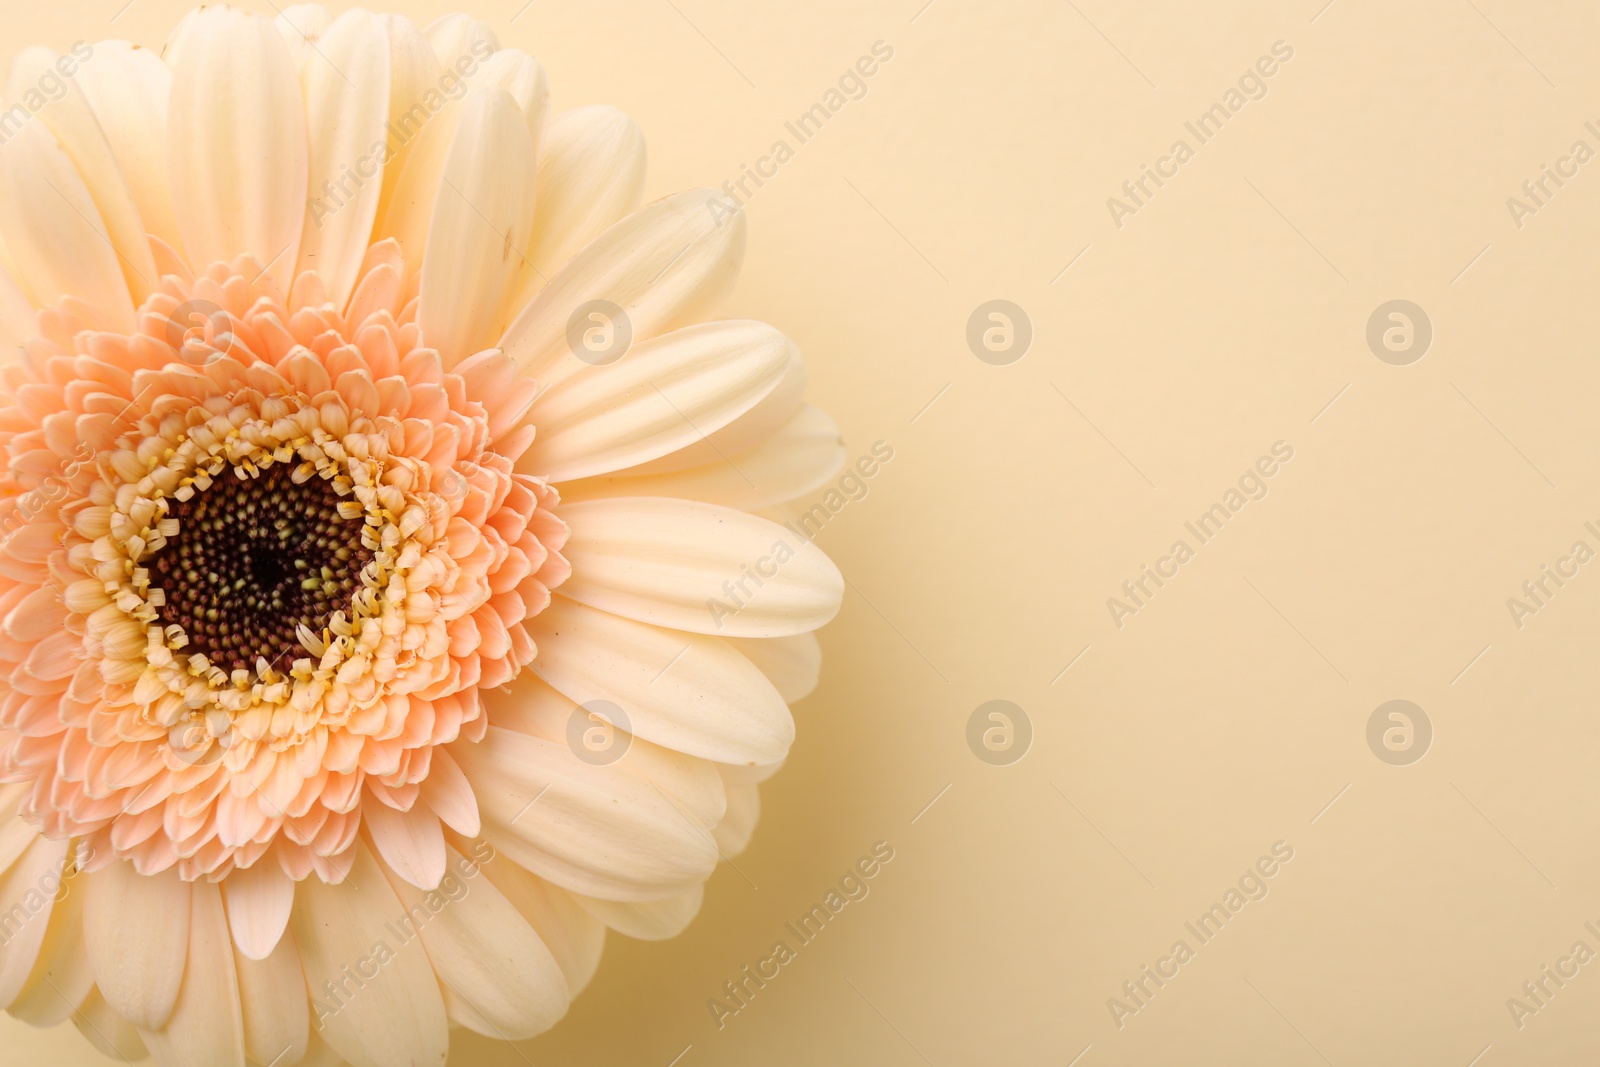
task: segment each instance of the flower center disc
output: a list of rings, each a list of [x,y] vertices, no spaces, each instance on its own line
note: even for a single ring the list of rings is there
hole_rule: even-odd
[[[211,664],[227,671],[253,671],[259,657],[278,670],[310,654],[296,635],[302,625],[318,635],[336,610],[348,614],[352,595],[360,586],[360,572],[374,555],[362,542],[363,516],[344,517],[333,482],[317,476],[295,485],[292,465],[274,464],[253,477],[241,478],[227,471],[201,492],[174,506],[168,518],[177,520],[178,532],[146,563],[165,600],[158,610],[162,625],[179,625],[189,639],[189,652],[204,654]]]

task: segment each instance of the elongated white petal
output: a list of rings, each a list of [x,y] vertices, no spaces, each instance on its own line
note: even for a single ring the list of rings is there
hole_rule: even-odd
[[[84,936],[99,990],[114,1011],[144,1031],[159,1030],[171,1015],[182,981],[190,933],[191,884],[180,880],[175,867],[154,875],[138,875],[131,863],[118,860],[99,870],[79,877],[84,883]],[[139,922],[127,922],[129,915],[139,915]]]
[[[253,254],[286,293],[294,275],[305,212],[309,155],[304,107],[290,50],[270,21],[229,7],[210,7],[197,12],[173,46],[174,75],[169,106],[169,140],[172,147],[171,172],[175,203],[180,204],[179,227],[189,261],[197,267],[243,254]]]
[[[501,88],[509,92],[524,117],[535,159],[541,158],[550,109],[550,94],[547,76],[541,64],[525,52],[515,48],[496,51],[471,76],[472,85]],[[525,244],[521,246],[503,290],[492,329],[486,336],[498,338],[544,280]],[[539,168],[535,166],[521,175],[531,202],[536,204]]]
[[[16,360],[24,341],[38,334],[35,311],[27,296],[4,269],[0,269],[0,367]]]
[[[465,90],[465,81],[456,80],[456,91],[448,96],[437,86],[428,87],[421,101],[411,106],[411,112],[394,121],[391,127],[391,138],[396,127],[407,132],[403,166],[399,159],[391,160],[388,169],[398,172],[394,189],[386,191],[373,239],[394,239],[400,244],[408,271],[417,272],[424,261],[427,240],[444,173],[463,112],[460,96]],[[419,118],[421,122],[414,133],[408,133]],[[439,78],[445,79],[453,76],[447,72]]]
[[[494,862],[486,862],[481,869],[519,913],[534,927],[560,967],[565,980],[569,996],[575,998],[589,983],[598,967],[603,950],[606,926],[580,907],[572,894],[555,886],[506,858],[497,856]]]
[[[18,100],[52,76],[64,87],[58,97],[39,110],[38,116],[72,162],[94,202],[120,262],[122,274],[135,303],[141,302],[157,285],[157,273],[144,222],[116,156],[77,77],[59,77],[62,70],[92,65],[92,53],[85,47],[61,57],[46,47],[27,48],[19,55],[11,70],[9,96]],[[82,63],[85,55],[91,56],[90,63]]]
[[[318,1034],[314,1027],[309,1035],[305,1057],[294,1067],[345,1067],[345,1062]]]
[[[534,170],[533,146],[520,110],[505,89],[473,87],[464,102],[437,193],[423,261],[418,318],[425,344],[440,351],[447,366],[488,346],[504,292],[520,263],[533,215],[533,187],[523,178]]]
[[[584,763],[564,744],[490,726],[482,743],[454,745],[453,753],[475,786],[485,824],[484,837],[513,861],[562,886],[607,899],[653,899],[687,890],[707,877],[718,859],[709,832],[647,782],[614,767]]]
[[[389,155],[383,174],[383,187],[376,218],[386,219],[389,204],[418,137],[428,120],[443,107],[446,98],[438,60],[419,27],[403,16],[385,14],[379,16],[388,33],[390,48],[390,87],[387,144]]]
[[[604,753],[611,765],[655,786],[691,817],[709,828],[723,819],[726,803],[723,783],[717,771],[720,766],[616,730]],[[557,743],[571,745],[573,725],[586,732],[597,725],[587,711],[530,672],[504,688],[485,692],[482,697],[494,725]]]
[[[263,960],[271,954],[286,929],[294,897],[294,883],[271,856],[266,856],[248,868],[235,869],[223,883],[231,933],[235,944],[243,955],[252,960]]]
[[[498,39],[488,23],[459,12],[439,17],[425,29],[425,34],[439,61],[442,68],[453,69],[464,75],[469,73],[473,66],[486,60],[499,48]]]
[[[783,759],[793,738],[794,726],[786,704],[763,674],[720,638],[665,629],[610,614],[557,596],[546,610],[528,623],[539,651],[539,676],[579,705],[602,699],[617,704],[629,718],[628,731],[657,744],[716,762],[765,764]]]
[[[149,1054],[136,1027],[111,1008],[97,989],[93,989],[72,1017],[73,1023],[85,1038],[106,1056],[125,1062],[133,1062],[145,1059]]]
[[[493,53],[474,70],[470,77],[471,85],[504,89],[512,98],[523,117],[531,143],[536,150],[540,147],[550,108],[550,91],[547,76],[541,64],[530,55],[519,49],[503,49]],[[530,171],[522,177],[531,184],[535,181],[537,171]]]
[[[486,1036],[506,1040],[524,1039],[549,1028],[566,1012],[569,998],[560,966],[535,930],[476,865],[451,848],[447,851],[450,893],[426,893],[392,874],[389,883],[415,924],[439,980],[452,1021]]]
[[[564,506],[561,513],[572,533],[563,551],[573,568],[573,576],[560,588],[563,596],[614,614],[680,630],[733,637],[776,637],[808,632],[826,624],[839,610],[844,586],[842,577],[826,555],[795,531],[734,509],[694,501],[644,497],[593,500]]]
[[[186,965],[181,990],[166,1026],[158,1032],[143,1031],[143,1041],[163,1067],[245,1067],[245,1044],[234,958],[219,886],[205,882],[193,883]]]
[[[438,817],[424,805],[407,812],[397,811],[369,796],[363,803],[363,822],[379,855],[387,867],[405,881],[424,890],[436,889],[446,868],[446,846]]]
[[[307,988],[316,1001],[320,1037],[355,1067],[388,1067],[392,1064],[443,1067],[448,1041],[447,1019],[438,983],[423,947],[412,937],[403,942],[394,930],[404,913],[379,864],[359,838],[351,847],[357,852],[345,882],[330,886],[314,876],[298,884],[291,927],[301,958]],[[356,972],[359,986],[346,976]]]
[[[69,879],[64,893],[55,902],[49,916],[49,924],[32,973],[22,991],[6,1008],[10,1014],[34,1026],[52,1026],[68,1018],[84,1000],[94,984],[94,975],[84,946],[82,929],[83,895]]]
[[[820,675],[821,657],[820,645],[814,633],[804,633],[790,636],[764,639],[729,639],[734,648],[751,660],[773,683],[786,702],[793,704],[808,695],[815,689]]]
[[[297,70],[303,71],[315,55],[321,38],[333,21],[332,13],[321,3],[308,3],[289,6],[280,10],[274,22],[276,28],[288,46]]]
[[[374,224],[383,181],[386,129],[389,107],[391,50],[388,29],[377,16],[356,8],[336,18],[319,37],[315,50],[302,69],[301,81],[308,121],[309,163],[309,202],[300,243],[297,273],[315,268],[320,274],[334,306],[343,308],[354,286]]]
[[[0,873],[10,868],[39,835],[38,828],[17,814],[18,805],[31,788],[31,783],[20,782],[0,785],[0,810],[7,813],[0,821]]]
[[[573,894],[582,907],[614,930],[626,936],[643,940],[665,940],[675,937],[683,931],[699,912],[703,901],[704,886],[697,886],[688,892],[659,900],[632,903],[600,900]]]
[[[560,268],[584,245],[640,205],[646,168],[646,145],[637,123],[624,112],[606,105],[577,107],[552,116],[546,128],[538,166],[538,204],[528,258],[548,274]],[[532,279],[542,285],[543,279],[533,274]],[[528,289],[525,295],[530,298],[537,289]]]
[[[82,64],[74,79],[87,98],[129,188],[145,230],[176,248],[182,247],[168,178],[167,111],[171,80],[171,70],[154,51],[122,41],[105,41],[94,44],[92,57]]]
[[[697,467],[660,474],[638,474],[625,468],[612,474],[563,483],[560,490],[564,502],[615,496],[660,496],[686,498],[726,505],[753,512],[817,492],[839,474],[847,459],[847,451],[832,418],[814,405],[802,405],[780,430],[756,446]]]
[[[753,835],[760,813],[759,787],[755,784],[728,782],[727,787],[727,811],[723,820],[717,824],[713,831],[721,852],[726,857],[738,856],[747,847]]]
[[[735,320],[692,325],[638,345],[614,365],[585,368],[550,386],[535,403],[534,411],[539,433],[522,465],[557,483],[633,467],[690,447],[739,418],[779,387],[796,356],[792,342],[766,323]]]
[[[432,753],[429,774],[420,785],[420,798],[450,829],[466,837],[476,837],[482,827],[475,797],[470,784],[446,748],[438,747]]]
[[[757,446],[777,433],[799,410],[806,381],[806,371],[797,349],[791,347],[781,380],[759,402],[725,425],[707,432],[700,438],[669,454],[637,465],[627,472],[632,475],[644,476],[688,470],[713,463]]]
[[[2,931],[6,936],[0,943],[0,1006],[8,1006],[22,993],[34,969],[45,941],[54,905],[55,892],[66,863],[67,841],[37,837],[0,878],[0,902],[4,902]]]
[[[397,172],[395,186],[386,188],[376,237],[397,239],[403,247],[408,268],[415,272],[423,262],[428,235],[446,164],[450,157],[470,75],[499,48],[492,30],[483,22],[458,14],[436,20],[421,36],[402,24],[391,24],[392,41],[410,73],[396,80],[396,91],[391,96],[391,136],[404,142],[400,156],[390,164]]]
[[[532,377],[552,383],[588,367],[568,346],[568,327],[575,314],[590,302],[604,300],[624,311],[635,343],[706,317],[732,287],[742,263],[745,234],[743,212],[720,226],[711,206],[722,195],[712,190],[690,190],[656,201],[608,228],[556,274],[507,330],[500,346]]]
[[[292,935],[280,938],[270,954],[263,959],[252,959],[235,950],[234,958],[247,1056],[256,1063],[264,1066],[277,1061],[292,1064],[300,1061],[308,1046],[310,1013],[299,954]]]
[[[0,233],[18,272],[17,279],[36,306],[51,304],[70,294],[83,299],[106,316],[101,328],[132,331],[134,306],[113,244],[89,192],[71,162],[42,123],[28,121],[0,150]]]
[[[759,766],[739,766],[724,764],[717,765],[718,772],[727,787],[739,785],[757,785],[773,777],[783,767],[782,763]]]

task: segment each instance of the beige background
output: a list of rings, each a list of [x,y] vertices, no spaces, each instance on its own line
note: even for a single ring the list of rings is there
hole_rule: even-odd
[[[1600,519],[1595,237],[1600,231],[1600,160],[1589,164],[1519,230],[1505,202],[1600,121],[1599,14],[1587,3],[1483,0],[1110,3],[825,2],[777,6],[717,0],[618,0],[594,4],[481,0],[468,6],[548,65],[558,107],[609,101],[635,114],[651,142],[650,196],[734,177],[880,38],[895,57],[751,202],[748,266],[728,312],[773,321],[799,340],[810,360],[811,398],[836,414],[856,455],[885,439],[896,456],[822,537],[851,583],[788,767],[764,792],[764,822],[748,853],[713,879],[701,918],[670,944],[611,939],[600,975],[556,1031],[514,1049],[462,1036],[453,1064],[1305,1064],[1567,1065],[1599,1056],[1600,962],[1592,962],[1519,1030],[1505,1001],[1600,923],[1599,666],[1600,563],[1590,564],[1519,630],[1505,602]],[[705,1004],[880,838],[897,851],[870,890],[720,1031]],[[1294,446],[1294,461],[1121,630],[1105,604],[1278,439]],[[7,0],[3,49],[121,35],[155,46],[186,4],[162,0],[99,0],[56,8]],[[1156,158],[1279,39],[1295,50],[1267,87],[1119,230],[1105,200]],[[1120,1030],[1105,1003],[1171,944],[1279,839],[1295,857]],[[1415,300],[1433,320],[1433,347],[1410,367],[1380,363],[1363,340],[1368,315],[1392,298]],[[1414,766],[1387,766],[1366,745],[1368,715],[1391,698],[1415,700],[1433,722],[1433,748]],[[963,340],[971,310],[997,296],[1027,309],[1033,348],[1009,367],[980,363]],[[967,716],[995,697],[1025,708],[1036,736],[1021,763],[986,766],[966,746]],[[40,1034],[6,1020],[0,1061],[98,1063],[73,1031]],[[453,5],[396,2],[423,22]]]

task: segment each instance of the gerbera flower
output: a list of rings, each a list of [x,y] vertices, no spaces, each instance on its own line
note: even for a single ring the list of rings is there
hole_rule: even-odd
[[[0,339],[8,353],[0,387],[0,1007],[41,1026],[71,1018],[102,1052],[170,1064],[442,1064],[451,1026],[512,1040],[550,1028],[594,973],[607,927],[641,938],[671,937],[694,916],[715,863],[745,846],[757,817],[757,784],[784,760],[794,729],[787,706],[816,682],[816,629],[837,611],[843,580],[819,549],[757,513],[824,485],[844,459],[832,422],[799,399],[805,378],[795,346],[767,324],[705,319],[735,281],[745,224],[709,191],[681,193],[639,208],[645,153],[638,127],[614,109],[586,106],[553,115],[541,66],[462,15],[420,30],[403,18],[307,6],[272,21],[222,7],[189,15],[161,56],[121,42],[22,53],[9,89],[24,104],[0,116]]]

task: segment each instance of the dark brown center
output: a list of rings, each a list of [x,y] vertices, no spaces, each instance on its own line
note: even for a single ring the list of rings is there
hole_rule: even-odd
[[[158,612],[163,625],[180,625],[190,641],[182,654],[202,653],[220,669],[254,671],[258,656],[280,671],[307,653],[298,641],[297,628],[302,625],[319,634],[334,611],[348,611],[353,593],[360,587],[359,574],[374,554],[361,543],[362,517],[344,518],[337,508],[342,499],[329,481],[317,476],[298,486],[291,480],[292,466],[279,463],[266,468],[257,477],[242,479],[226,469],[204,490],[175,506],[169,516],[178,520],[179,532],[148,560],[153,585],[162,589],[166,600]]]

